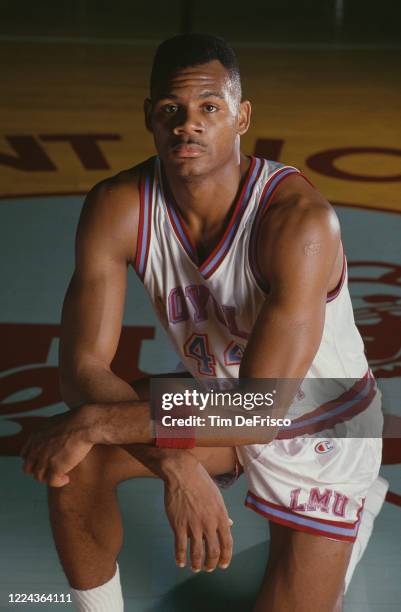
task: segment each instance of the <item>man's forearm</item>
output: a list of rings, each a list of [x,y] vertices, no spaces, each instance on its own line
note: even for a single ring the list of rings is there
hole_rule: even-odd
[[[119,402],[133,400],[137,400],[138,396],[130,384],[120,378],[110,370],[96,363],[92,363],[78,369],[78,371],[69,371],[65,368],[60,368],[60,387],[62,398],[67,405],[72,409],[86,404],[97,403]]]
[[[141,445],[143,449],[152,447],[156,453],[162,451],[154,447],[155,441],[154,424],[151,419],[150,402],[137,400],[112,404],[95,404],[83,406],[80,410],[79,418],[80,426],[84,432],[85,439],[95,444],[118,445],[126,448],[127,445]],[[228,421],[223,427],[217,426],[212,422],[206,428],[203,424],[195,425],[191,428],[192,437],[196,439],[196,446],[203,447],[231,447],[245,445],[267,443],[273,440],[277,432],[277,427],[240,427],[235,424],[235,413],[231,410],[220,410],[221,419]],[[169,459],[171,453],[176,449],[165,449],[164,454]],[[155,453],[150,453],[149,457],[156,457]],[[177,435],[177,430],[171,434]],[[183,453],[179,449],[177,453]],[[139,454],[137,459],[141,460]],[[166,432],[170,431],[166,427]]]
[[[154,437],[152,434],[149,401],[133,400],[125,402],[97,404],[88,404],[79,408],[80,420],[83,427],[88,433],[89,441],[95,444],[118,445],[128,445],[133,444],[150,445],[153,441]]]
[[[85,437],[94,444],[118,445],[122,447],[160,477],[167,477],[166,471],[170,471],[174,462],[182,464],[189,451],[178,449],[155,449],[155,436],[149,402],[139,399],[136,393],[129,385],[111,373],[113,379],[109,379],[120,397],[131,396],[121,400],[110,399],[110,392],[101,393],[105,388],[109,372],[105,371],[104,378],[99,370],[91,374],[88,368],[79,387],[81,401],[86,400],[78,409],[79,423],[85,431]],[[195,440],[198,447],[224,447],[268,443],[277,435],[277,427],[240,427],[234,424],[233,416],[233,411],[221,409],[220,416],[233,424],[220,427],[208,423],[208,427],[192,427]],[[281,418],[285,411],[282,407],[278,412]],[[187,460],[193,463],[193,454]],[[118,387],[119,380],[123,383]],[[109,399],[99,399],[105,396]]]
[[[63,400],[72,409],[78,408],[87,412],[86,405],[95,404],[104,408],[108,405],[120,402],[130,402],[133,410],[123,415],[124,426],[118,417],[117,427],[127,427],[130,433],[131,423],[126,421],[131,419],[135,423],[139,413],[135,413],[136,402],[145,406],[146,402],[140,402],[137,394],[131,386],[111,371],[98,365],[89,365],[78,372],[70,375],[62,371],[60,384]],[[198,462],[189,451],[177,449],[158,449],[148,444],[144,445],[138,443],[132,444],[132,434],[128,443],[122,442],[119,445],[146,466],[156,475],[165,480],[172,478],[174,474]],[[109,426],[115,430],[116,425],[114,419],[107,419]],[[98,427],[102,425],[99,412],[97,410],[97,417]],[[152,440],[146,436],[147,443]],[[107,433],[109,440],[111,432]]]

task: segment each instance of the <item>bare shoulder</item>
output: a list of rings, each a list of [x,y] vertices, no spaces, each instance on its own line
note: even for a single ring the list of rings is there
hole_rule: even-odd
[[[77,248],[84,243],[87,249],[92,243],[94,249],[101,244],[103,252],[114,254],[130,262],[134,260],[135,256],[139,215],[139,182],[143,164],[123,171],[98,183],[91,189],[86,198],[81,213],[77,233]]]
[[[258,262],[261,270],[267,278],[271,278],[272,269],[277,265],[284,266],[288,269],[301,264],[304,259],[311,260],[316,258],[326,265],[331,269],[338,263],[341,267],[342,253],[340,226],[336,213],[325,197],[301,176],[297,175],[291,175],[279,185],[269,208],[262,221],[257,248],[258,254]]]
[[[262,239],[277,240],[281,241],[287,237],[297,241],[314,241],[325,240],[338,245],[340,241],[340,225],[336,214],[332,206],[322,194],[308,183],[301,175],[291,175],[279,185],[266,215],[263,220],[261,229]]]

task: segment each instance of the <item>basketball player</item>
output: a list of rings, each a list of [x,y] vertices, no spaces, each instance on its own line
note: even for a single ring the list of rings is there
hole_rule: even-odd
[[[381,458],[381,439],[307,439],[308,426],[299,418],[299,437],[244,444],[232,431],[211,446],[208,440],[168,442],[151,437],[147,381],[130,386],[110,370],[121,330],[128,265],[132,265],[143,282],[158,315],[190,374],[197,378],[355,378],[364,401],[353,405],[357,413],[378,403],[378,395],[365,358],[362,341],[355,326],[347,284],[347,273],[338,220],[330,205],[295,168],[240,154],[240,137],[247,132],[251,115],[251,102],[242,99],[239,70],[234,53],[224,40],[206,35],[179,36],[162,43],[156,54],[151,75],[150,98],[145,101],[146,126],[153,134],[158,155],[97,185],[88,195],[79,222],[76,245],[76,268],[66,296],[63,311],[60,366],[62,396],[72,411],[51,419],[47,428],[33,436],[22,451],[25,471],[48,485],[51,522],[57,549],[79,609],[93,612],[123,610],[117,558],[124,539],[115,488],[122,480],[153,475],[164,480],[166,511],[175,536],[176,563],[181,567],[186,564],[188,538],[192,570],[227,568],[232,554],[231,522],[217,485],[221,476],[238,475],[240,462],[250,485],[246,505],[269,519],[271,536],[270,559],[254,611],[330,611],[340,609],[343,591],[368,539],[385,494],[385,484],[376,480]],[[358,529],[364,503],[362,527]]]

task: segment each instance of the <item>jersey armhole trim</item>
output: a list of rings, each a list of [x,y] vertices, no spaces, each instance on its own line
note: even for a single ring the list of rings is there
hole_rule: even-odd
[[[345,281],[346,275],[347,265],[345,253],[343,253],[343,263],[341,276],[339,281],[336,287],[327,294],[326,303],[328,303],[334,300],[340,293]]]
[[[139,184],[140,202],[139,222],[138,227],[137,247],[134,267],[138,275],[143,283],[144,279],[149,252],[151,233],[152,203],[153,196],[154,174],[154,160],[151,159],[144,169],[141,175]]]
[[[273,173],[266,183],[264,187],[259,201],[258,208],[252,227],[249,241],[248,260],[253,277],[258,287],[266,294],[268,293],[268,286],[259,270],[257,263],[257,243],[261,221],[267,211],[276,190],[281,182],[290,175],[297,174],[303,176],[298,169],[290,166],[284,166]]]
[[[269,179],[262,192],[257,213],[252,227],[249,245],[249,263],[252,274],[259,288],[267,295],[269,287],[259,270],[257,263],[257,244],[261,222],[267,212],[268,209],[278,185],[286,178],[292,174],[297,174],[315,189],[315,185],[308,179],[308,177],[297,169],[289,166],[285,166],[274,173]],[[347,266],[345,252],[343,255],[343,265],[340,279],[336,287],[327,294],[326,303],[332,302],[340,293],[345,281]]]
[[[343,263],[341,276],[337,285],[335,288],[327,293],[326,304],[332,302],[340,293],[344,284],[346,276],[347,266],[346,257],[343,251]],[[315,189],[316,189],[315,185],[312,182],[306,175],[301,172],[300,175],[303,179]]]

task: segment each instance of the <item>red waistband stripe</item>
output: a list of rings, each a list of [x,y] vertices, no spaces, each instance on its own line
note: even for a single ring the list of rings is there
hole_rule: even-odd
[[[368,408],[375,397],[377,390],[376,382],[370,370],[368,370],[364,377],[355,382],[353,386],[338,397],[323,404],[312,411],[305,414],[298,418],[293,420],[291,425],[279,431],[276,439],[289,439],[298,436],[315,434],[325,429],[334,427],[339,424],[350,420]]]

